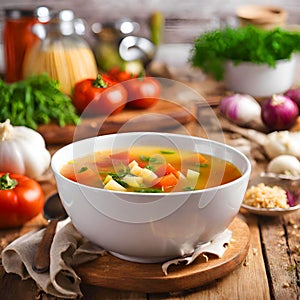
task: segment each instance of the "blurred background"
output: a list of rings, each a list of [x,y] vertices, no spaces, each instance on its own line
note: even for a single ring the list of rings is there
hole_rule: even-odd
[[[164,14],[166,22],[164,32],[164,43],[183,43],[192,41],[194,37],[204,30],[217,27],[226,24],[234,24],[236,21],[235,13],[238,6],[250,4],[274,5],[283,7],[289,15],[288,22],[295,24],[300,23],[300,0],[259,0],[255,1],[235,0],[184,0],[150,0],[111,0],[107,1],[91,0],[63,0],[0,0],[1,19],[4,19],[3,9],[13,7],[35,7],[41,5],[46,5],[56,10],[68,8],[72,9],[75,13],[77,17],[84,18],[90,25],[95,22],[103,22],[114,21],[122,17],[128,17],[134,19],[142,24],[148,17],[151,12],[159,10]],[[143,26],[141,34],[146,33],[147,28]]]
[[[150,0],[111,0],[107,1],[91,0],[46,0],[1,0],[0,5],[0,33],[2,33],[5,22],[5,9],[10,8],[34,8],[45,5],[49,7],[54,11],[58,11],[64,9],[70,9],[74,11],[76,17],[84,20],[85,24],[85,30],[84,37],[93,48],[95,43],[99,42],[92,29],[95,23],[105,24],[110,22],[113,23],[125,17],[137,22],[139,26],[137,35],[145,37],[150,37],[149,17],[154,12],[158,11],[163,15],[164,21],[159,48],[156,54],[156,59],[164,59],[167,63],[175,60],[179,64],[185,63],[189,54],[190,45],[197,36],[206,31],[226,26],[237,26],[240,21],[237,16],[237,9],[242,6],[253,4],[276,6],[280,7],[287,13],[287,18],[284,20],[285,24],[300,24],[300,0],[274,0],[270,1],[262,0],[253,1],[235,0],[184,0]],[[0,39],[0,73],[3,69],[3,43]],[[169,46],[173,47],[171,53],[170,50]]]

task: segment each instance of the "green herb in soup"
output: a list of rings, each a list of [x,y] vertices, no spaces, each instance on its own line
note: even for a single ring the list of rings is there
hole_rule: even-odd
[[[71,180],[91,186],[117,191],[145,193],[159,193],[197,190],[220,185],[233,181],[241,176],[241,172],[232,164],[219,158],[189,151],[179,151],[175,149],[156,147],[143,147],[137,146],[129,149],[109,150],[96,152],[69,162],[61,168],[61,174]]]

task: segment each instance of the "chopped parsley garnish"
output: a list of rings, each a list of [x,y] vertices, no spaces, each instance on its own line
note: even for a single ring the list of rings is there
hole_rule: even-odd
[[[109,174],[113,179],[114,180],[118,183],[125,188],[128,188],[129,186],[126,182],[121,179],[123,178],[120,178],[118,174],[114,173],[109,173]]]
[[[149,156],[142,156],[144,155],[140,156],[140,159],[145,162],[149,162],[150,158]]]
[[[162,189],[135,189],[134,192],[145,193],[159,193],[163,192]]]
[[[82,173],[88,170],[88,167],[84,166],[79,169],[78,173]]]
[[[183,191],[192,191],[196,189],[193,188],[188,186],[184,188],[183,187]]]
[[[197,163],[196,166],[202,168],[207,168],[209,166],[208,163]]]
[[[151,165],[147,165],[146,167],[145,165],[145,168],[150,170],[154,172],[155,172],[155,168],[152,166]]]
[[[121,162],[120,167],[119,169],[118,167],[117,174],[119,177],[123,177],[128,174],[130,173],[130,168],[122,163]]]
[[[163,154],[175,154],[176,152],[175,151],[167,150],[161,150],[160,153]]]

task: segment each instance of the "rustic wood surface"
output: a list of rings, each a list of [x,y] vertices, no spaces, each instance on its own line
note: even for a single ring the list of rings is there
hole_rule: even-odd
[[[232,231],[232,242],[230,242],[222,258],[218,258],[214,255],[208,255],[209,258],[207,262],[204,256],[200,256],[191,264],[187,266],[185,265],[170,266],[167,277],[163,272],[161,264],[157,263],[153,264],[144,264],[125,261],[108,254],[98,258],[95,260],[75,268],[77,273],[84,282],[93,285],[112,288],[116,286],[122,290],[158,293],[159,292],[176,292],[194,288],[211,282],[225,276],[237,268],[244,260],[248,252],[250,235],[248,227],[244,221],[237,217],[233,220],[228,229]]]
[[[226,276],[215,280],[209,284],[195,288],[174,293],[146,293],[134,291],[122,291],[115,289],[89,285],[82,283],[81,287],[84,295],[84,299],[170,299],[176,300],[189,299],[276,299],[299,299],[300,290],[299,285],[299,235],[300,213],[296,212],[282,218],[277,217],[273,218],[260,217],[252,215],[241,209],[239,216],[245,221],[249,228],[250,234],[249,250],[244,262]],[[54,299],[39,290],[35,283],[31,280],[22,281],[17,275],[6,273],[0,265],[0,299],[10,300],[49,299]],[[41,215],[19,229],[5,230],[0,230],[0,246],[1,250],[10,242],[22,234],[45,225],[46,222]],[[206,136],[197,122],[193,121],[184,126],[191,134],[199,136]],[[53,192],[54,182],[51,180],[43,184],[46,194]],[[253,172],[253,176],[258,173],[264,168],[264,164],[256,164]],[[232,134],[226,132],[226,139],[230,139]],[[53,146],[50,150],[55,151],[59,146]],[[175,127],[172,132],[178,132]],[[126,273],[123,278],[126,280]]]
[[[188,290],[172,293],[148,293],[133,291],[122,291],[115,288],[106,288],[82,283],[81,287],[85,300],[129,299],[134,300],[154,300],[170,299],[174,300],[223,299],[278,300],[285,299],[298,300],[300,296],[300,215],[299,211],[284,217],[267,218],[252,215],[241,209],[239,217],[243,219],[249,227],[250,235],[249,250],[244,262],[226,276],[215,280],[209,284]],[[235,16],[235,10],[238,5],[250,3],[251,1],[236,0],[230,1],[214,0],[208,4],[205,0],[181,1],[165,1],[163,7],[160,1],[118,1],[114,0],[100,5],[98,0],[89,0],[85,3],[80,0],[62,1],[51,0],[46,3],[56,9],[68,7],[74,8],[77,16],[88,20],[89,25],[96,21],[115,20],[121,13],[138,20],[145,20],[153,10],[160,9],[165,13],[166,19],[164,38],[164,43],[191,43],[196,35],[203,31],[236,21]],[[46,294],[38,288],[32,279],[22,281],[17,275],[5,273],[0,260],[0,300],[30,300],[34,299],[51,300],[56,299]],[[217,102],[224,93],[223,86],[212,81],[202,81],[202,75],[193,73],[186,78],[191,79],[190,86],[200,93]],[[40,215],[19,229],[0,230],[0,251],[9,243],[26,232],[45,226],[48,222]],[[298,0],[278,0],[271,3],[278,5],[283,5],[288,11],[290,16],[289,23],[299,23],[300,7]],[[208,137],[204,129],[195,121],[191,121],[184,124],[184,129],[194,136]],[[7,1],[0,2],[0,8],[23,5],[27,6],[44,4],[44,1],[22,0]],[[44,182],[43,186],[46,194],[52,193],[56,186],[52,177],[49,182]],[[264,165],[259,162],[254,165],[252,177],[264,169]],[[228,141],[236,135],[225,131],[225,136]],[[168,129],[168,131],[181,133],[183,128]],[[61,145],[52,145],[48,148],[53,152]],[[256,3],[266,4],[261,0]],[[176,68],[172,74],[179,72]],[[180,56],[173,59],[180,60]],[[202,109],[199,115],[203,116]],[[126,273],[123,277],[126,281]]]
[[[81,119],[82,121],[78,126],[72,125],[68,125],[63,128],[56,124],[49,124],[39,126],[38,130],[42,135],[48,145],[55,144],[64,144],[71,143],[72,141],[104,134],[109,134],[124,131],[128,132],[137,130],[142,131],[160,131],[178,124],[185,124],[191,121],[193,118],[194,113],[184,107],[168,101],[160,100],[153,106],[143,110],[124,109],[121,113],[113,115],[107,117],[103,116],[97,117],[85,117]]]

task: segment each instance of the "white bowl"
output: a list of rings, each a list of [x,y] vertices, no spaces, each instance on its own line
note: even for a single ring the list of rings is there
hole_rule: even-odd
[[[255,97],[263,97],[272,96],[273,94],[282,93],[289,89],[293,85],[295,78],[296,59],[294,55],[291,60],[279,60],[276,65],[276,69],[264,64],[256,64],[248,62],[243,62],[236,65],[231,61],[227,61],[225,65],[225,72],[224,79],[226,87],[231,90],[238,93],[248,94]]]
[[[290,214],[300,209],[300,197],[299,178],[291,179],[294,177],[289,177],[284,175],[280,176],[280,174],[263,173],[259,176],[254,178],[249,182],[248,187],[256,186],[260,183],[263,183],[268,186],[278,186],[290,192],[295,198],[295,205],[288,208],[261,208],[248,205],[243,202],[241,206],[247,210],[251,213],[258,215],[274,217]]]
[[[197,244],[209,241],[228,227],[239,211],[249,179],[251,168],[249,160],[239,151],[224,144],[205,139],[189,136],[165,133],[139,132],[117,134],[100,136],[79,141],[66,146],[57,151],[53,156],[51,164],[55,177],[59,194],[65,208],[77,230],[85,237],[117,256],[127,260],[139,262],[161,262],[169,259],[191,253]],[[196,191],[169,193],[150,193],[114,192],[98,188],[89,187],[69,180],[60,174],[61,167],[70,160],[93,152],[97,150],[128,148],[134,145],[157,145],[169,147],[175,146],[181,149],[191,150],[215,156],[226,160],[238,167],[242,174],[237,180],[220,186]]]

